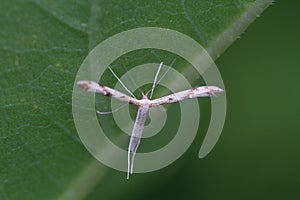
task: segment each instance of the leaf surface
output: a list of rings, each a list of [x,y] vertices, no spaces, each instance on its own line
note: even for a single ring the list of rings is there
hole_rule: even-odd
[[[1,89],[0,110],[1,121],[0,126],[0,199],[74,199],[93,198],[100,195],[106,198],[106,192],[110,194],[116,177],[110,175],[117,172],[110,170],[93,159],[83,146],[78,136],[73,122],[71,105],[72,90],[76,74],[80,65],[89,52],[98,44],[107,38],[123,31],[139,27],[161,27],[176,30],[191,37],[207,48],[211,56],[215,59],[228,47],[271,2],[270,0],[248,0],[162,1],[151,0],[141,1],[66,0],[62,1],[44,0],[21,1],[17,0],[6,1],[2,0],[0,8],[0,52],[1,56],[0,65],[0,85]],[[144,61],[150,60],[154,53],[150,52],[137,56],[133,56],[124,61],[124,65],[131,65]],[[129,188],[122,182],[118,187],[118,192],[113,192],[115,198],[122,197],[123,192]],[[98,183],[98,188],[107,183],[111,183],[102,190],[92,191]],[[158,61],[163,58],[164,54],[159,54]],[[179,68],[184,72],[186,67]]]

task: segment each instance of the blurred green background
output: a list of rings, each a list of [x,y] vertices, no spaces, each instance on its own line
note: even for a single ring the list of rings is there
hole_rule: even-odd
[[[104,183],[98,186],[88,198],[97,199],[97,190],[106,191],[105,197],[114,199],[117,193],[122,192],[124,199],[300,199],[300,125],[299,121],[300,107],[299,95],[300,89],[300,49],[300,26],[298,20],[300,16],[300,1],[278,1],[264,12],[246,31],[216,62],[225,83],[228,101],[228,108],[226,122],[222,135],[212,152],[202,160],[198,159],[197,155],[202,139],[201,135],[196,139],[193,145],[183,157],[168,167],[156,172],[141,175],[136,175],[129,181],[122,182],[123,174],[118,172],[109,177],[108,185]],[[137,185],[140,178],[147,181]]]
[[[298,21],[300,17],[300,1],[277,1],[274,6],[269,7],[246,31],[216,62],[223,77],[226,87],[228,102],[228,109],[226,123],[221,138],[211,154],[203,160],[198,160],[192,148],[187,156],[186,163],[172,179],[154,191],[149,191],[151,198],[160,197],[174,199],[186,198],[191,199],[300,199],[300,125],[299,121],[300,107],[300,49],[300,25]],[[199,147],[200,143],[195,141],[195,146]]]

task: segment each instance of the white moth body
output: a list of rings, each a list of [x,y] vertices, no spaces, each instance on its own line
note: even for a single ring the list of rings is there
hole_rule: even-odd
[[[130,139],[128,150],[128,164],[127,179],[129,179],[129,173],[132,174],[133,172],[133,167],[135,155],[137,151],[138,146],[139,146],[142,134],[146,120],[147,119],[150,108],[149,100],[147,99],[143,99],[139,101],[141,101],[145,100],[145,104],[139,107],[137,115],[132,132]],[[132,155],[132,157],[130,160],[130,155]]]
[[[215,86],[202,86],[193,88],[152,100],[143,94],[143,98],[139,100],[135,98],[122,93],[118,91],[108,87],[92,81],[78,81],[76,84],[84,90],[90,92],[98,93],[107,96],[138,106],[138,111],[137,115],[131,135],[129,144],[128,149],[128,164],[127,179],[129,179],[129,174],[133,174],[133,167],[135,155],[139,146],[141,137],[148,114],[151,107],[155,107],[163,104],[172,103],[192,98],[212,96],[217,96],[221,94],[223,90]],[[153,91],[155,87],[158,74],[163,64],[161,63],[156,74],[152,88],[150,98],[152,97]],[[119,81],[121,81],[112,70],[113,69],[109,68]],[[125,88],[128,92],[128,89],[122,84]],[[134,95],[129,91],[132,96]]]

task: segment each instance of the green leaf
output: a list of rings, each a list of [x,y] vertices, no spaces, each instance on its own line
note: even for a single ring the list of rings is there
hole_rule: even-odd
[[[0,112],[1,119],[0,128],[0,199],[64,199],[103,198],[107,197],[112,193],[114,198],[120,198],[127,191],[134,193],[134,189],[129,187],[124,174],[107,168],[94,159],[86,150],[79,139],[73,122],[71,106],[72,89],[77,71],[87,54],[100,42],[117,33],[139,27],[163,27],[179,31],[193,38],[207,48],[211,56],[215,59],[248,27],[263,10],[271,4],[272,0],[251,0],[155,1],[136,1],[66,0],[62,1],[44,0],[36,0],[26,1],[12,0],[8,1],[2,0],[0,8],[0,52],[1,56],[0,67],[0,85],[1,89]],[[151,60],[155,57],[152,51],[145,53],[138,53],[121,61],[122,65],[129,66]],[[184,73],[189,74],[186,67],[179,67]],[[147,181],[146,179],[139,179],[134,185]],[[159,53],[158,63],[166,54]],[[150,179],[147,185],[156,184],[154,180]],[[100,189],[93,191],[97,184]]]

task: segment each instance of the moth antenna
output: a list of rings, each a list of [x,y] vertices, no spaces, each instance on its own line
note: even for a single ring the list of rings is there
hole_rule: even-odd
[[[139,88],[138,89],[141,94],[143,93],[139,87],[138,87],[136,83],[132,77],[130,73],[127,74],[127,75],[130,81],[134,84],[135,88]],[[129,71],[126,66],[123,66],[123,68],[127,71]]]
[[[115,77],[120,83],[123,87],[132,97],[136,98],[134,94],[130,91],[120,79],[114,72],[110,66],[108,66],[108,68]]]
[[[163,65],[163,62],[161,62],[159,66],[155,76],[154,79],[154,80],[151,91],[150,98],[151,99],[156,85],[157,83],[157,79],[160,71]]]
[[[176,58],[174,58],[171,64],[166,71],[162,76],[157,82],[157,84],[164,78],[171,68],[175,62],[176,60]]]

